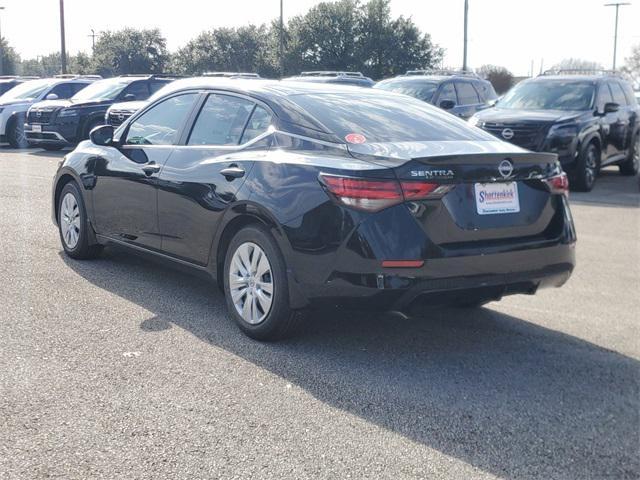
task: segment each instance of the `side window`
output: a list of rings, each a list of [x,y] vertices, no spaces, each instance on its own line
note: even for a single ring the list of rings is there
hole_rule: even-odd
[[[455,86],[457,93],[460,105],[467,105],[476,104],[480,103],[477,93],[471,84],[467,82],[455,82]]]
[[[151,81],[149,84],[150,93],[153,94],[163,87],[169,83],[170,82]]]
[[[249,116],[255,104],[248,100],[242,98],[217,94],[210,94],[199,113],[187,143],[189,145],[238,145]]]
[[[613,101],[621,106],[626,106],[627,103],[625,95],[620,86],[617,82],[610,82],[609,84],[613,97]]]
[[[123,98],[127,95],[134,95],[136,100],[146,100],[149,96],[149,89],[147,81],[138,81],[132,83],[124,89],[120,97]]]
[[[144,113],[138,118],[132,122],[127,133],[126,144],[135,145],[169,145],[173,144],[177,141],[180,130],[187,116],[190,112],[194,102],[198,95],[197,93],[189,93],[175,96],[163,101]]]
[[[610,90],[606,83],[600,83],[599,87],[597,99],[597,108],[599,112],[603,112],[605,104],[613,102],[613,98]]]
[[[272,120],[272,116],[267,110],[260,106],[256,106],[246,126],[240,141],[240,145],[248,142],[265,132],[271,124]]]
[[[87,83],[72,83],[71,85],[70,83],[72,90],[72,95],[74,95],[81,90],[87,86],[91,84]]]
[[[66,99],[71,97],[75,93],[72,89],[71,84],[67,83],[62,83],[55,86],[49,93],[51,94],[55,94],[61,99]]]
[[[441,88],[438,100],[438,104],[444,100],[450,100],[458,104],[458,102],[453,84],[454,83],[445,83]]]

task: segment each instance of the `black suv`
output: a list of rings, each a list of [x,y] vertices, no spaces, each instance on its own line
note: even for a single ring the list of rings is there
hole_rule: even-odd
[[[618,76],[607,72],[588,74],[577,72],[548,72],[520,83],[513,88],[491,109],[478,113],[469,122],[501,138],[531,151],[556,153],[565,171],[569,174],[574,189],[584,191],[593,189],[600,167],[617,163],[623,176],[637,174],[640,161],[640,108],[629,84]]]
[[[498,97],[491,83],[481,78],[472,72],[440,70],[410,70],[403,75],[378,82],[374,88],[405,94],[435,105],[465,119],[470,117],[478,111],[492,106]]]
[[[94,127],[104,124],[107,109],[115,102],[144,100],[168,83],[172,82],[176,77],[153,75],[128,75],[97,81],[68,100],[43,101],[35,104],[29,109],[25,126],[25,135],[29,144],[41,146],[48,150],[56,150],[70,145],[74,145],[83,140],[88,138],[89,133]]]
[[[371,87],[376,83],[370,78],[365,76],[360,72],[334,71],[305,71],[296,76],[285,78],[284,80],[309,82],[322,83],[342,84],[359,86],[364,87]]]

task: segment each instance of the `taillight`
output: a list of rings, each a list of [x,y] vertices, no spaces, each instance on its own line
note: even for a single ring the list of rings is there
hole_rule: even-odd
[[[435,183],[412,181],[403,181],[380,179],[363,179],[351,177],[344,177],[326,174],[319,175],[323,183],[339,202],[349,207],[361,210],[376,212],[405,201],[412,201],[421,199],[438,198],[451,189],[453,185],[442,185]]]
[[[551,193],[556,194],[562,194],[568,197],[569,193],[569,181],[566,173],[564,172],[560,174],[549,178],[544,180],[548,187]]]

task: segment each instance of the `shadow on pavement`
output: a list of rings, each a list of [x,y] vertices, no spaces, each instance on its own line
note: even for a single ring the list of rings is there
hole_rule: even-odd
[[[474,311],[446,309],[428,311],[420,318],[402,319],[396,316],[347,312],[313,313],[296,339],[266,345],[246,338],[226,316],[223,298],[213,283],[124,252],[108,249],[101,260],[80,263],[62,256],[67,265],[88,281],[154,313],[138,327],[153,336],[177,326],[188,331],[206,343],[221,347],[305,390],[320,401],[502,478],[637,478],[640,467],[637,455],[639,426],[638,409],[638,361],[571,336],[486,308]]]
[[[570,204],[589,205],[595,205],[629,207],[640,207],[640,196],[639,185],[637,176],[624,176],[620,175],[617,167],[607,167],[601,171],[594,188],[591,192],[577,192],[571,191],[569,198]]]

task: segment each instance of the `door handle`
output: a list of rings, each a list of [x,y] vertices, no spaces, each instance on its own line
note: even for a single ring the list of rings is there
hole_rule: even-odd
[[[145,175],[150,176],[154,174],[159,172],[161,168],[160,165],[158,165],[154,163],[150,163],[150,164],[143,166],[142,169],[145,174]]]
[[[223,169],[220,172],[226,179],[230,181],[236,178],[242,178],[245,174],[245,170],[237,166],[233,165]]]

